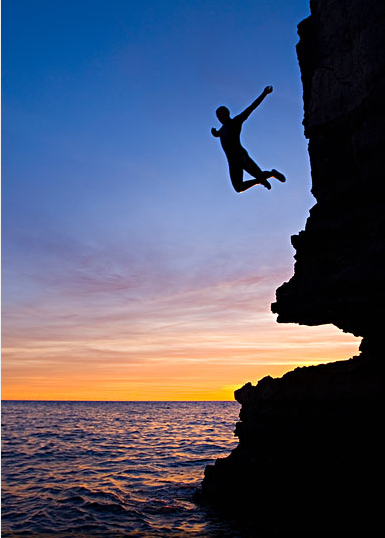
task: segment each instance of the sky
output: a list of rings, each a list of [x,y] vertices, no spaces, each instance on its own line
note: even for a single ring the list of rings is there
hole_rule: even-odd
[[[357,353],[359,340],[331,326],[311,327],[277,323],[270,309],[277,287],[292,277],[294,261],[290,237],[303,229],[313,200],[306,141],[303,135],[302,88],[295,50],[297,24],[309,15],[308,0],[108,0],[2,0],[2,399],[52,400],[232,400],[234,390],[250,380],[254,384],[265,375],[279,376],[296,367],[348,358]],[[232,188],[223,151],[209,130],[219,126],[214,109],[225,104],[235,116],[251,103],[268,84],[275,88],[243,126],[242,143],[262,169],[279,168],[287,177],[285,185],[273,180],[271,192],[259,186],[238,195]]]

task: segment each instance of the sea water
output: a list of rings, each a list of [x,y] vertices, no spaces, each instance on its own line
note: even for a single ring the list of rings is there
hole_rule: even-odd
[[[219,538],[248,536],[235,523],[225,519],[209,508],[196,505],[191,497],[202,480],[205,466],[230,453],[238,442],[233,433],[240,406],[235,402],[37,402],[3,401],[2,406],[2,537],[68,537]]]

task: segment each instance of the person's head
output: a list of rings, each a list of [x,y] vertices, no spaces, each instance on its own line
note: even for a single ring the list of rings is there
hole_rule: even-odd
[[[216,113],[218,120],[223,124],[227,122],[230,118],[230,112],[228,108],[224,106],[219,106],[221,107],[217,108]]]

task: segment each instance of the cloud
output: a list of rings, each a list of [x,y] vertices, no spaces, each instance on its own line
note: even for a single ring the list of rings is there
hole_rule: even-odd
[[[15,288],[9,287],[3,310],[3,382],[10,394],[35,388],[30,397],[43,397],[48,387],[64,398],[73,397],[72,386],[84,397],[101,392],[106,383],[113,388],[104,397],[115,396],[133,383],[166,386],[166,378],[178,379],[178,394],[187,394],[194,384],[196,394],[200,379],[203,387],[230,386],[243,376],[251,376],[255,379],[270,372],[282,372],[300,364],[324,362],[350,357],[357,349],[357,341],[331,327],[303,327],[277,324],[269,309],[276,289],[290,274],[276,263],[273,271],[268,264],[261,264],[257,272],[246,256],[242,262],[238,252],[204,249],[194,252],[188,245],[127,240],[124,246],[120,243],[73,241],[51,230],[42,237],[24,235],[8,252],[14,262],[7,269],[6,286],[13,281]],[[26,265],[15,262],[26,259]]]

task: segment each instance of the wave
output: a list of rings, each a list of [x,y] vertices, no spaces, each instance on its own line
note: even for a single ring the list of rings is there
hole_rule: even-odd
[[[204,509],[196,506],[192,501],[192,495],[202,478],[205,465],[217,457],[228,454],[237,443],[232,434],[239,410],[238,404],[218,402],[181,403],[131,402],[33,402],[2,402],[3,443],[2,458],[2,538],[15,538],[25,536],[29,538],[93,537],[178,538],[205,538],[231,536],[229,529],[212,526]]]

